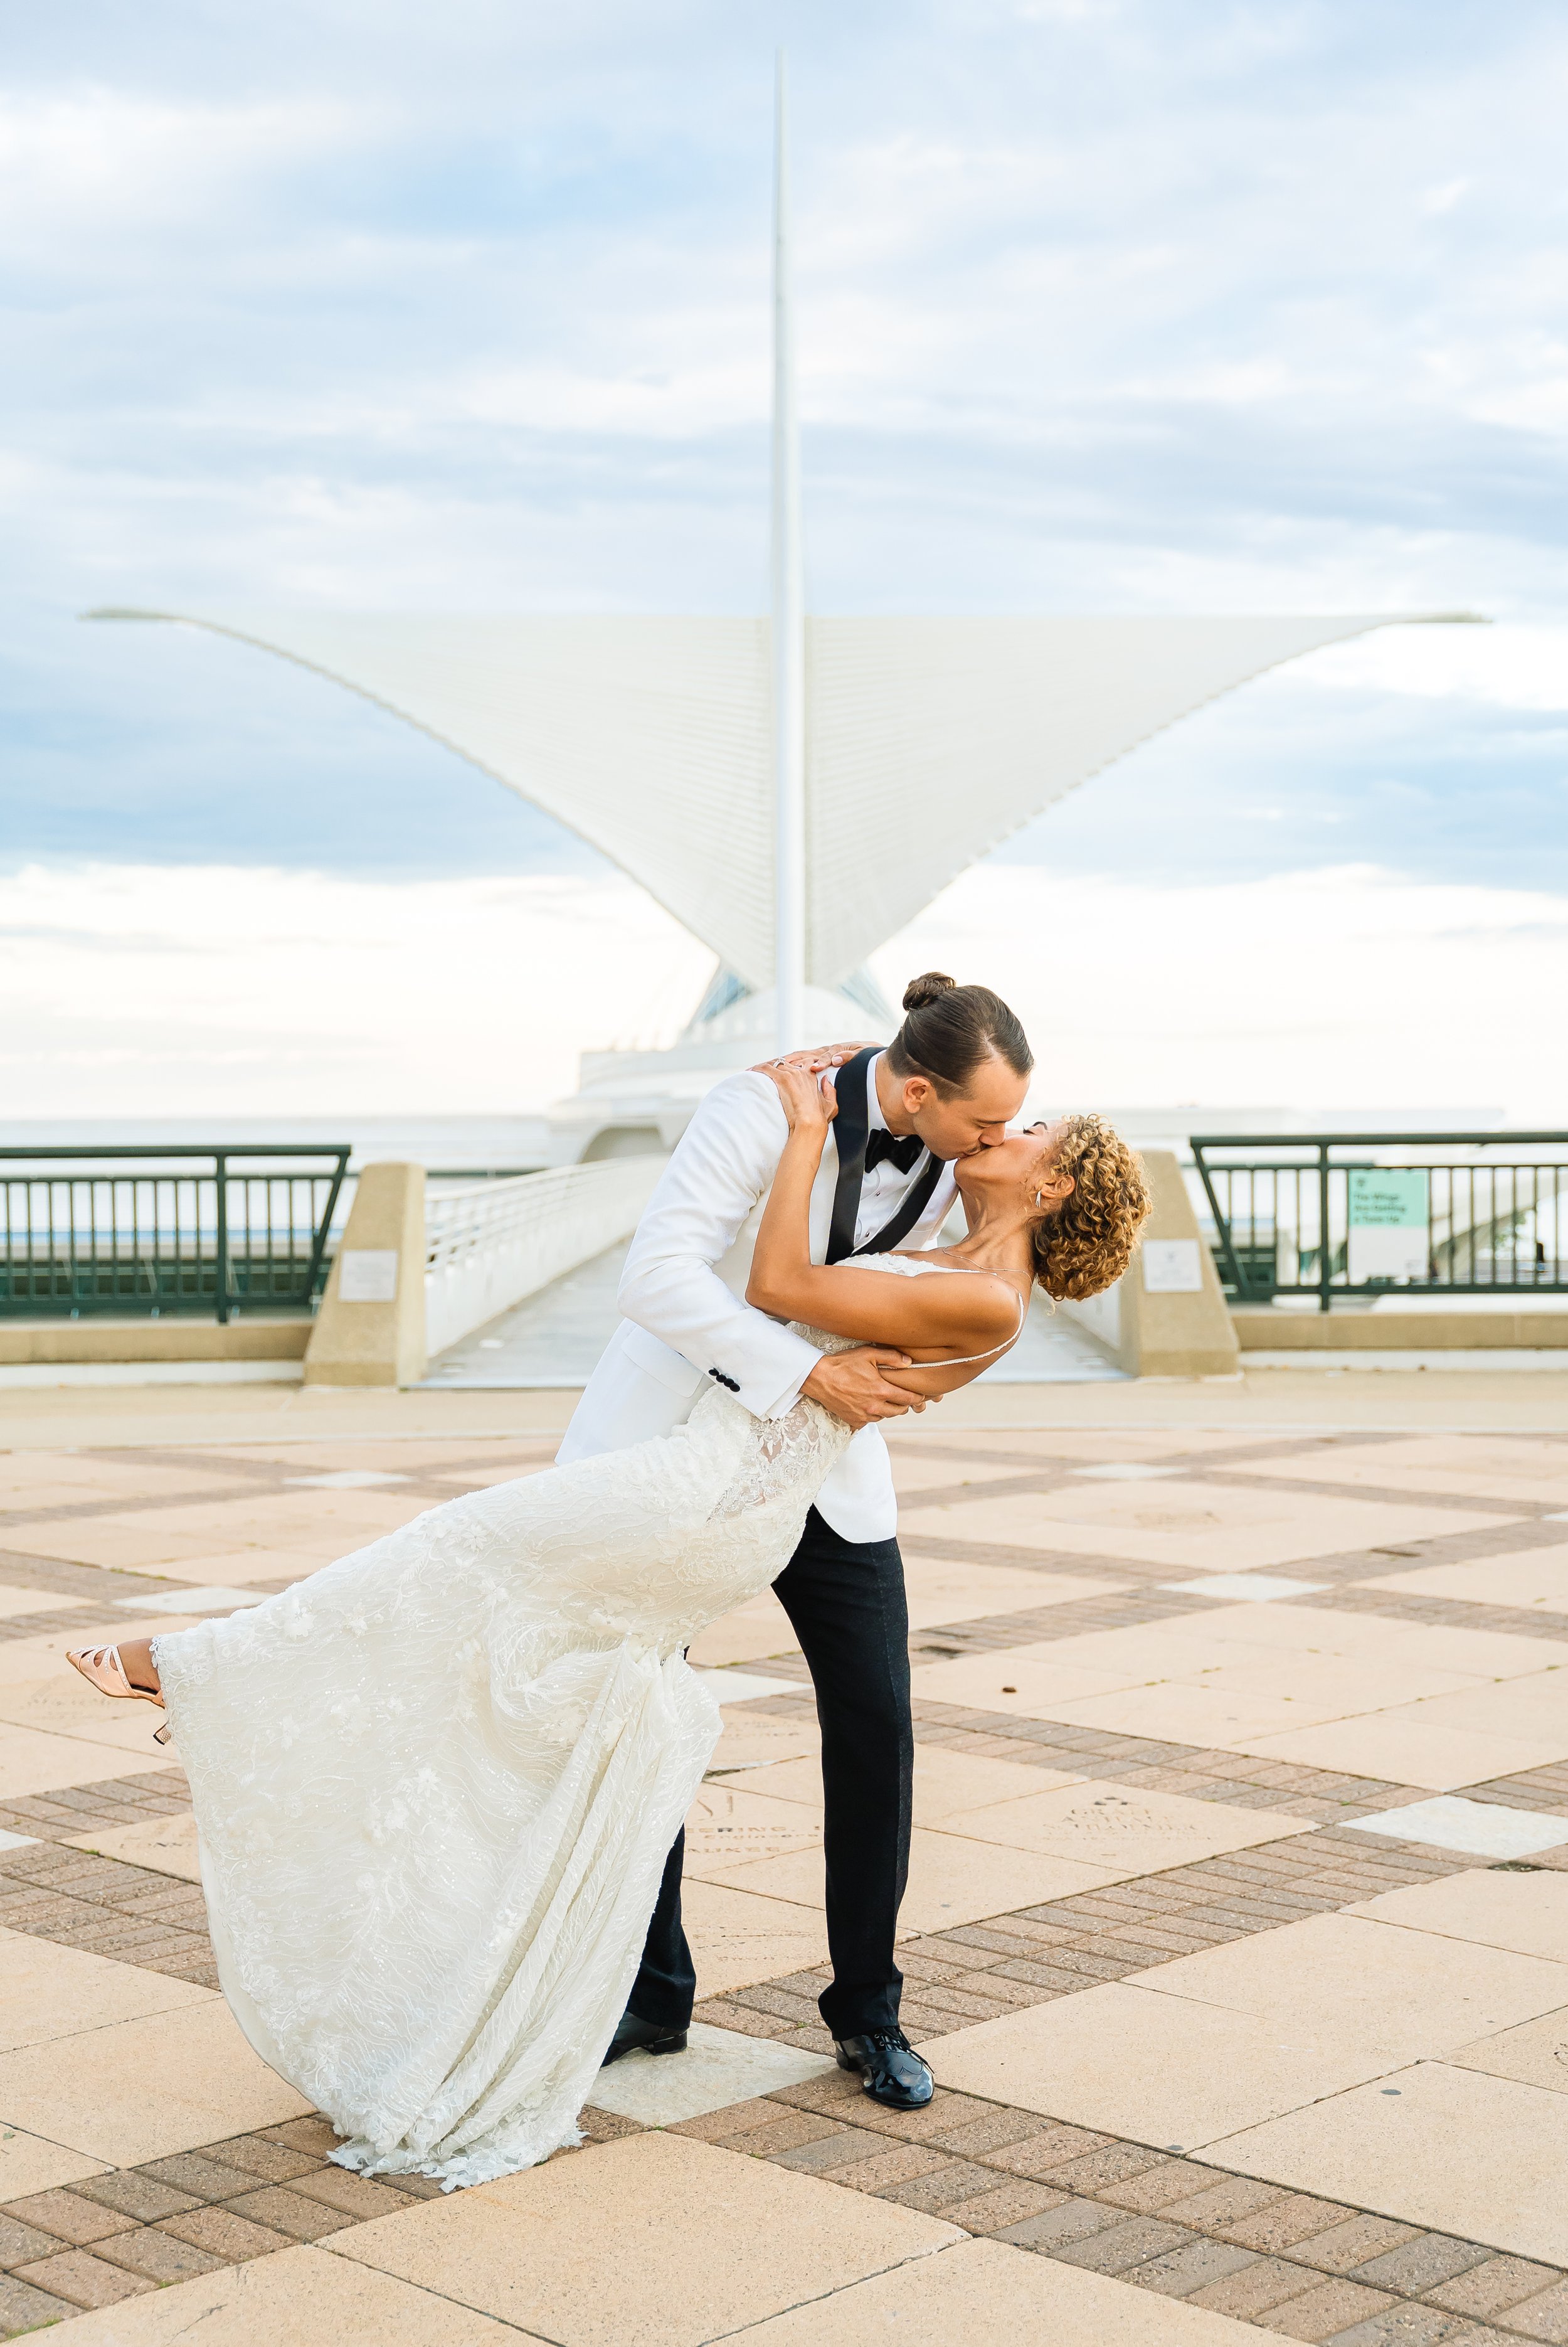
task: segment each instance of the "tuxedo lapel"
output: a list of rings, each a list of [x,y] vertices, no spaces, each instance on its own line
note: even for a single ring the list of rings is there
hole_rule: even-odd
[[[838,1105],[833,1129],[839,1161],[825,1261],[832,1266],[856,1255],[892,1251],[910,1231],[932,1197],[943,1170],[943,1163],[929,1154],[886,1224],[857,1248],[855,1235],[865,1174],[869,1122],[868,1101],[869,1070],[877,1051],[868,1048],[846,1062],[838,1073],[835,1089]]]
[[[870,1047],[856,1055],[839,1070],[835,1082],[837,1111],[833,1125],[838,1167],[825,1261],[831,1266],[856,1252],[855,1232],[864,1176],[868,1124],[867,1092],[870,1066],[877,1051]]]

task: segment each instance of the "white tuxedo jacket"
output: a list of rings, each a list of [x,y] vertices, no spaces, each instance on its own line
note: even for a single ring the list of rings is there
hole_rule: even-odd
[[[820,1357],[815,1348],[743,1299],[758,1225],[789,1129],[772,1080],[748,1071],[722,1080],[702,1100],[651,1196],[632,1240],[618,1296],[624,1317],[588,1382],[558,1455],[562,1463],[666,1433],[684,1420],[708,1379],[728,1386],[756,1417],[777,1417],[788,1410]],[[875,1426],[858,1430],[817,1497],[819,1512],[843,1538],[863,1542],[891,1537],[897,1521],[886,1445]],[[831,1126],[809,1204],[812,1261],[825,1262],[839,1168]],[[862,1243],[890,1219],[919,1165],[905,1175],[886,1163],[871,1177],[856,1238]],[[909,1249],[933,1245],[955,1198],[953,1170],[944,1165],[927,1205],[899,1245]],[[867,1089],[873,1128],[881,1125],[871,1064]]]

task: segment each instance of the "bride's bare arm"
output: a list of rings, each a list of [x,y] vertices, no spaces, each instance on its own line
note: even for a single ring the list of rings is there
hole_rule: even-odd
[[[771,1314],[865,1342],[896,1346],[932,1367],[1005,1343],[1017,1329],[1017,1307],[1010,1291],[1000,1281],[972,1277],[897,1278],[870,1268],[812,1264],[809,1249],[809,1200],[836,1102],[812,1073],[788,1067],[767,1070],[778,1086],[791,1129],[757,1235],[746,1301]],[[949,1390],[953,1383],[921,1376],[916,1367],[888,1374],[913,1394]]]

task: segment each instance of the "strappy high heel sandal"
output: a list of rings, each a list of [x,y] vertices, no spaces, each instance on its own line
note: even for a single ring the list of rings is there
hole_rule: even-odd
[[[161,1695],[132,1685],[127,1675],[117,1645],[109,1645],[67,1650],[67,1660],[97,1691],[112,1698],[146,1700],[161,1709],[165,1708]],[[154,1740],[161,1745],[169,1742],[172,1730],[167,1722],[154,1732]]]

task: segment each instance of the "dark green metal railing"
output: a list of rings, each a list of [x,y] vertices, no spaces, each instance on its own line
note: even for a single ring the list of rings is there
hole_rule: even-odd
[[[241,1147],[0,1148],[0,1317],[70,1317],[99,1315],[210,1314],[221,1324],[241,1310],[307,1311],[319,1296],[329,1266],[328,1244],[351,1146],[258,1144]]]
[[[1325,1313],[1337,1298],[1396,1294],[1512,1296],[1568,1291],[1568,1132],[1193,1136],[1190,1144],[1212,1224],[1211,1244],[1222,1284],[1237,1304],[1267,1303],[1280,1296],[1314,1295]]]

